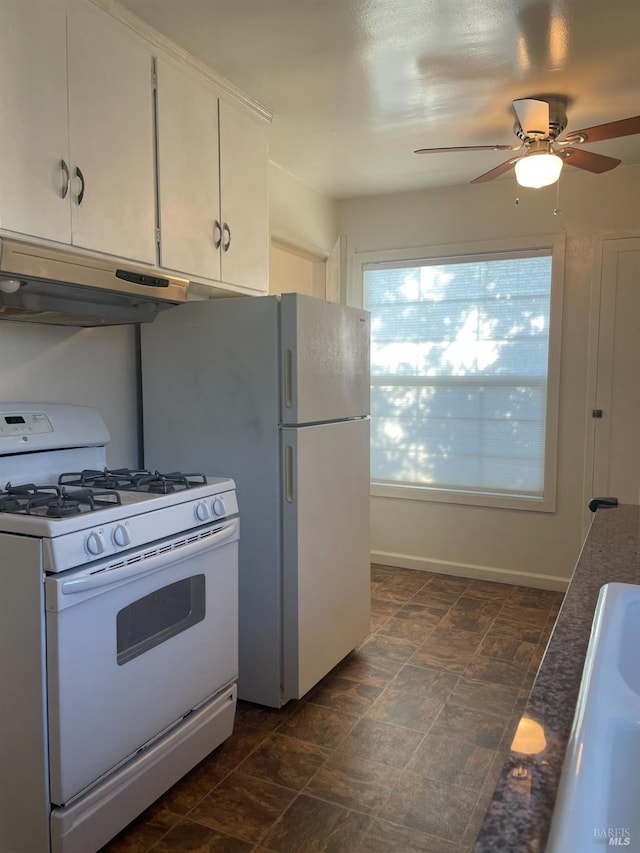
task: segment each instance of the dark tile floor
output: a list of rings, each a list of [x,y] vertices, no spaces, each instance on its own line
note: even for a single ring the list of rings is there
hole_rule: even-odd
[[[471,850],[563,597],[559,593],[374,565],[372,569],[372,616],[370,637],[303,699],[277,712],[240,702],[233,735],[105,848],[101,853],[209,853],[213,851],[299,853],[377,853],[427,851],[431,853],[461,853]]]

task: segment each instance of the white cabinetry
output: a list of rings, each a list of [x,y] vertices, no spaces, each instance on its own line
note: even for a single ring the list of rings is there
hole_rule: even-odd
[[[269,242],[267,180],[267,134],[265,124],[259,123],[247,113],[225,101],[219,100],[220,135],[220,189],[223,232],[222,245],[222,280],[229,283],[268,292]]]
[[[66,0],[3,0],[0,5],[0,113],[3,122],[0,164],[0,228],[68,243],[71,231],[69,200],[62,197],[67,187],[65,172],[69,164],[68,149],[67,73],[66,46]]]
[[[85,0],[73,0],[69,8],[68,30],[69,58],[69,114],[71,165],[73,180],[71,196],[72,216],[72,243],[82,247],[150,263],[156,263],[153,102],[152,95],[152,54],[150,48],[122,24]],[[84,180],[75,175],[79,167]],[[80,194],[84,185],[84,196],[80,204]]]
[[[210,279],[220,279],[220,250],[222,234],[219,211],[218,97],[209,82],[190,68],[159,56],[157,60],[158,191],[160,231],[160,262],[163,267]]]
[[[0,169],[0,229],[176,270],[219,290],[262,294],[268,291],[269,243],[267,184],[267,115],[231,86],[116,5],[108,9],[85,0],[0,0],[0,113],[3,123]],[[157,63],[157,127],[154,123],[153,73],[154,56]],[[156,238],[157,218],[160,225],[160,258]]]
[[[4,0],[0,6],[0,102],[3,118],[3,155],[0,161],[0,228],[146,262],[155,263],[155,237],[153,115],[151,91],[152,56],[150,49],[123,25],[85,0],[19,0]]]
[[[158,187],[160,229],[160,257],[162,266],[243,289],[264,292],[268,291],[268,258],[267,139],[265,122],[251,116],[249,112],[220,98],[214,84],[195,70],[161,56],[157,59]]]

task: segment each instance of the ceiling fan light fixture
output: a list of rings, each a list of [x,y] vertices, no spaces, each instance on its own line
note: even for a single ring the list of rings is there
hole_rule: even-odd
[[[539,188],[551,185],[559,179],[563,164],[562,158],[555,154],[546,152],[530,152],[525,156],[518,160],[515,165],[516,181],[521,186],[531,188]]]

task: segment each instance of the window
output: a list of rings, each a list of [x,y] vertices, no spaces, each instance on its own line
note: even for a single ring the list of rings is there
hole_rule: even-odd
[[[204,574],[198,574],[164,586],[126,606],[117,613],[116,625],[117,635],[117,664],[122,665],[204,620],[206,595]]]
[[[375,494],[510,506],[549,510],[554,509],[557,375],[552,338],[553,321],[552,247],[516,251],[421,259],[409,258],[363,263],[363,307],[371,312],[371,473]]]

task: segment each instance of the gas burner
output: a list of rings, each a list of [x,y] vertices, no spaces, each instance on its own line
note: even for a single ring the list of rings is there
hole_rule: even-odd
[[[143,472],[136,479],[135,490],[158,494],[164,494],[187,489],[202,485],[206,485],[207,481],[205,475],[199,474],[184,474],[180,472],[175,472],[164,474],[157,471],[153,472]]]
[[[69,491],[63,486],[26,484],[15,486],[8,483],[4,492],[0,493],[0,512],[33,515],[44,515],[54,518],[62,518],[77,514],[91,512],[108,507],[121,504],[121,498],[116,490],[96,490],[89,488],[80,488]]]
[[[42,495],[30,499],[26,511],[28,515],[42,508],[46,508],[46,515],[50,517],[61,518],[85,512],[91,512],[108,507],[121,504],[121,500],[119,495],[115,490],[75,489],[69,493],[64,487],[55,487],[57,492],[54,497]]]
[[[207,484],[206,476],[202,474],[185,474],[178,472],[163,474],[157,471],[153,472],[145,469],[106,469],[100,470],[87,469],[80,472],[62,474],[58,479],[59,485],[78,486],[87,486],[128,491],[137,491],[158,494],[165,494]]]
[[[147,471],[133,470],[127,468],[115,469],[104,468],[100,470],[86,469],[80,472],[62,473],[58,479],[58,484],[62,486],[73,486],[122,490],[130,490],[135,488],[135,477],[148,473]]]
[[[68,499],[55,500],[55,499],[47,504],[46,515],[53,518],[62,518],[81,513],[81,505],[79,501]]]

